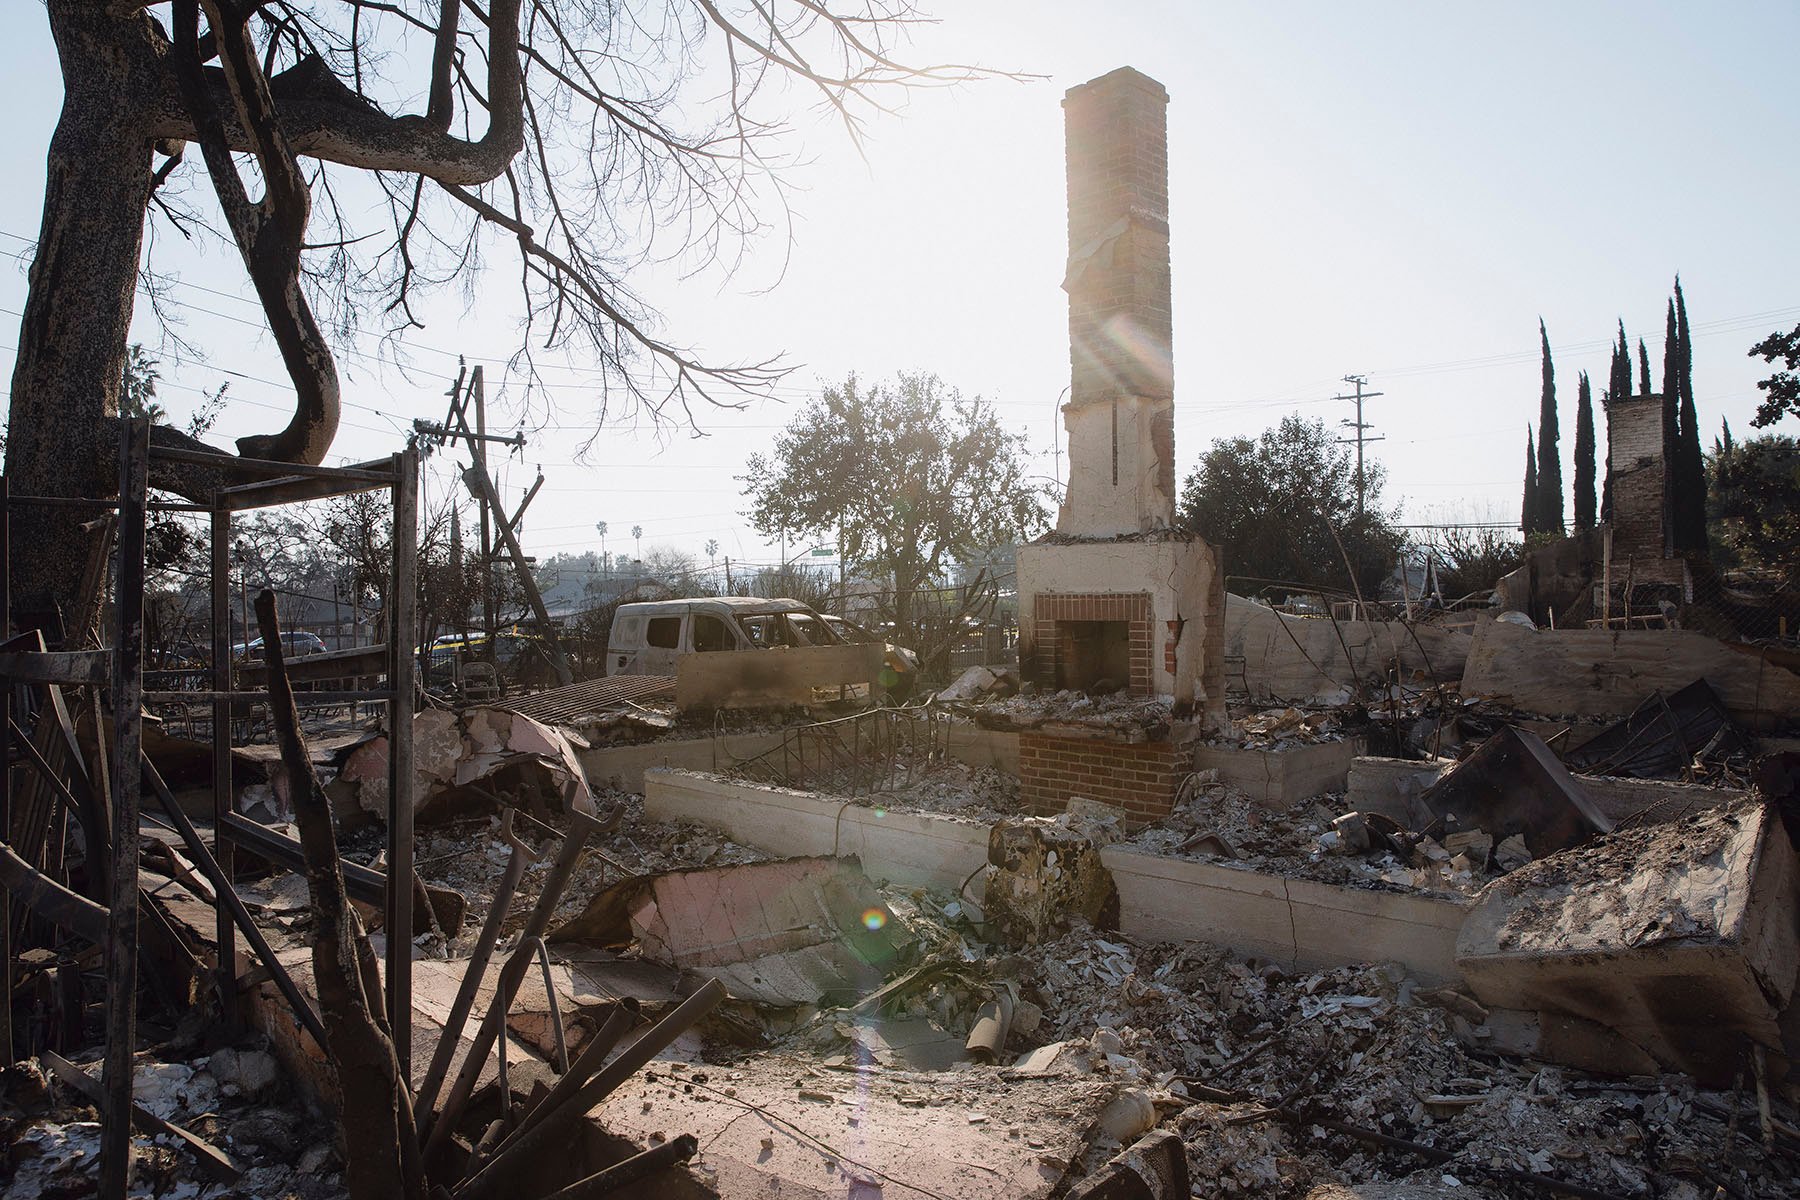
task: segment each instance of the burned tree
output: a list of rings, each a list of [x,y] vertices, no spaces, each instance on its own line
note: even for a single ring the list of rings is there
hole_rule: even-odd
[[[17,494],[103,497],[113,489],[110,421],[118,412],[134,294],[146,272],[147,228],[229,243],[241,257],[297,395],[286,427],[239,440],[241,456],[317,464],[336,434],[340,399],[332,342],[374,312],[389,330],[417,323],[412,304],[425,291],[475,271],[495,238],[513,247],[528,326],[524,345],[585,351],[601,366],[599,421],[628,407],[689,423],[704,403],[730,404],[781,377],[779,363],[710,364],[650,331],[651,314],[625,281],[652,228],[675,225],[686,246],[729,266],[736,247],[770,223],[754,185],[771,179],[779,203],[782,119],[758,100],[782,82],[797,79],[855,130],[873,90],[973,78],[969,67],[912,68],[893,58],[888,42],[911,15],[904,0],[781,0],[733,9],[712,0],[650,0],[595,6],[572,0],[397,0],[175,0],[171,5],[45,0],[65,84],[65,101],[48,156],[45,198],[12,384],[8,471]],[[48,508],[20,519],[12,574],[20,607],[35,614],[70,607],[80,587],[77,514]],[[197,497],[231,476],[229,456],[187,463],[152,482]],[[385,204],[375,229],[338,192],[374,184]],[[204,205],[182,197],[183,179],[201,170],[212,196]],[[717,67],[702,97],[681,85]],[[403,111],[413,90],[426,92],[425,112]],[[157,441],[209,449],[162,428]]]

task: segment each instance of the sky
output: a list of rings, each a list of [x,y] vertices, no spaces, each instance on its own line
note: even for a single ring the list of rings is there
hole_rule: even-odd
[[[578,358],[546,368],[554,414],[531,408],[527,448],[504,466],[504,492],[516,500],[541,469],[547,478],[524,523],[524,548],[539,557],[599,548],[594,522],[605,520],[612,554],[718,544],[736,563],[769,563],[780,553],[750,529],[736,474],[823,384],[923,370],[996,403],[1046,481],[1060,472],[1058,403],[1068,382],[1061,96],[1068,87],[1129,64],[1169,89],[1177,471],[1184,477],[1213,438],[1258,434],[1291,412],[1335,422],[1352,416],[1343,376],[1367,375],[1373,458],[1388,470],[1387,500],[1407,523],[1517,521],[1527,425],[1538,419],[1540,316],[1555,354],[1565,479],[1570,479],[1577,372],[1603,387],[1617,321],[1646,341],[1659,382],[1664,306],[1679,271],[1693,329],[1695,390],[1703,429],[1747,434],[1766,367],[1747,348],[1800,318],[1800,249],[1791,214],[1800,179],[1789,130],[1800,92],[1789,55],[1800,39],[1800,6],[1784,3],[1210,3],[928,0],[909,55],[1041,75],[910,94],[896,113],[872,116],[859,145],[816,112],[797,113],[792,234],[755,244],[732,276],[653,264],[631,281],[662,313],[665,336],[723,361],[781,356],[794,369],[768,402],[699,416],[703,436],[642,425],[594,428],[593,365]],[[413,418],[441,419],[460,353],[489,372],[490,423],[508,431],[528,412],[504,368],[521,338],[503,243],[488,274],[425,305],[426,326],[385,344],[369,334],[344,348],[346,414],[336,451],[349,461],[398,450]],[[188,252],[162,236],[157,265],[179,276],[171,297],[204,361],[163,361],[162,402],[176,419],[223,380],[234,398],[214,440],[278,428],[290,406],[279,360],[230,251]],[[10,379],[30,246],[39,225],[45,151],[62,98],[53,50],[39,5],[10,4],[0,62],[11,111],[11,173],[0,195],[0,367]],[[428,504],[459,486],[442,455],[428,464]],[[140,304],[133,336],[156,349],[162,330]]]

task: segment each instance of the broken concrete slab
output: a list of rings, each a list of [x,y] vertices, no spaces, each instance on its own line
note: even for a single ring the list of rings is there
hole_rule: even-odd
[[[626,879],[596,894],[579,916],[550,933],[550,940],[622,945],[636,940],[645,958],[722,981],[735,998],[781,1007],[819,1003],[823,997],[859,996],[877,987],[912,938],[854,859],[818,856],[718,867],[702,867]]]
[[[936,693],[938,701],[953,702],[968,702],[991,696],[1007,696],[1015,693],[1019,685],[1017,674],[1012,668],[1005,666],[988,667],[979,665],[970,667],[951,684]]]
[[[874,1069],[831,1070],[777,1056],[758,1056],[721,1068],[654,1062],[597,1107],[591,1118],[610,1133],[640,1145],[681,1130],[696,1135],[705,1151],[687,1168],[714,1196],[849,1197],[859,1200],[922,1194],[949,1200],[1041,1200],[1055,1194],[1087,1146],[1087,1132],[1119,1086],[1103,1079],[1001,1080],[996,1069],[969,1067],[948,1075]]]
[[[1521,834],[1533,855],[1540,858],[1613,828],[1613,823],[1592,804],[1581,784],[1571,776],[1539,737],[1505,725],[1483,742],[1470,756],[1448,770],[1439,781],[1422,792],[1417,803],[1424,811],[1413,815],[1414,828],[1443,837],[1476,830],[1485,831],[1495,842]]]
[[[1144,1136],[1098,1169],[1075,1184],[1066,1194],[1066,1200],[1186,1200],[1191,1194],[1185,1147],[1180,1135],[1171,1130],[1158,1130]]]
[[[1642,1048],[1600,1023],[1559,1012],[1525,1012],[1508,1009],[1490,1010],[1481,1025],[1468,1027],[1465,1042],[1478,1050],[1570,1066],[1605,1076],[1659,1075],[1662,1066]]]
[[[1769,806],[1754,801],[1659,825],[1630,829],[1520,868],[1486,888],[1456,939],[1456,963],[1477,999],[1490,1008],[1569,1014],[1611,1028],[1668,1069],[1686,1071],[1710,1086],[1727,1085],[1741,1065],[1748,1040],[1780,1050],[1779,1015],[1792,999],[1800,966],[1800,881],[1793,844]]]

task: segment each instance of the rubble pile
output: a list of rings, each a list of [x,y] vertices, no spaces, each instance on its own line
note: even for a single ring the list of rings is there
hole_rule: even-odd
[[[1067,725],[1125,733],[1141,733],[1154,740],[1168,735],[1173,717],[1170,704],[1134,696],[1121,690],[1094,694],[1071,690],[1045,692],[1027,684],[1017,695],[972,707],[970,712],[976,722],[984,728],[1015,731]]]
[[[184,1060],[173,1046],[139,1055],[133,1082],[134,1102],[155,1117],[176,1125],[211,1148],[213,1155],[204,1161],[172,1134],[135,1133],[132,1195],[167,1200],[340,1200],[346,1193],[331,1125],[285,1085],[283,1073],[266,1049],[225,1047]],[[101,1130],[98,1109],[40,1059],[24,1059],[0,1071],[0,1138],[5,1144],[5,1200],[91,1195]],[[98,1081],[99,1065],[77,1066]]]
[[[1754,1093],[1704,1090],[1683,1075],[1606,1079],[1481,1050],[1484,1009],[1458,991],[1424,989],[1392,963],[1297,974],[1202,945],[1147,944],[1083,926],[1038,947],[1014,949],[984,941],[967,903],[926,892],[888,901],[906,917],[925,948],[920,963],[861,1006],[829,1010],[767,1051],[840,1069],[918,1069],[936,1053],[941,1069],[920,1094],[919,1104],[966,1103],[994,1084],[986,1069],[958,1053],[984,1004],[1007,991],[1013,1016],[999,1079],[1059,1078],[1110,1082],[1117,1090],[1075,1171],[1090,1170],[1154,1124],[1177,1129],[1185,1140],[1195,1194],[1300,1199],[1321,1185],[1394,1181],[1470,1189],[1469,1195],[1540,1194],[1536,1188],[1516,1192],[1524,1176],[1541,1176],[1607,1196],[1669,1196],[1700,1200],[1722,1185],[1736,1197],[1787,1197],[1800,1187],[1800,1139],[1780,1134],[1772,1152],[1759,1141]],[[1776,1099],[1773,1129],[1787,1128],[1793,1115]]]
[[[972,766],[952,760],[928,762],[916,770],[909,781],[856,799],[859,804],[899,811],[931,812],[991,820],[1016,816],[1024,812],[1019,801],[1019,782],[1017,777],[992,767]]]
[[[1471,896],[1503,869],[1529,860],[1529,854],[1511,844],[1480,859],[1459,846],[1455,853],[1433,837],[1408,834],[1375,815],[1345,811],[1342,794],[1329,793],[1285,810],[1272,809],[1242,791],[1221,783],[1207,782],[1190,787],[1171,815],[1132,833],[1122,844],[1138,851],[1356,887]]]
[[[1343,716],[1336,710],[1309,710],[1287,707],[1261,711],[1234,719],[1230,734],[1217,742],[1248,749],[1273,750],[1296,744],[1308,744],[1342,740],[1347,735]]]

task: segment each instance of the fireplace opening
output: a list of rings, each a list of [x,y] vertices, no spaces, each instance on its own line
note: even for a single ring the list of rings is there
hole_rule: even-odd
[[[1063,652],[1058,658],[1056,683],[1059,689],[1089,691],[1103,684],[1106,691],[1127,690],[1132,684],[1130,625],[1128,621],[1105,621],[1077,620],[1058,622],[1058,629],[1064,640]]]

